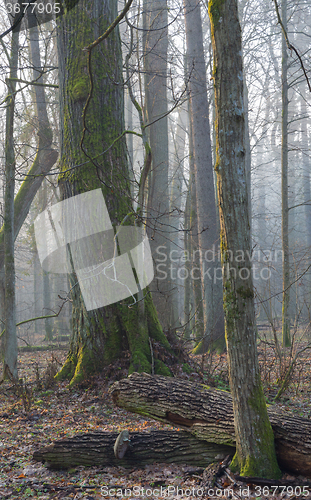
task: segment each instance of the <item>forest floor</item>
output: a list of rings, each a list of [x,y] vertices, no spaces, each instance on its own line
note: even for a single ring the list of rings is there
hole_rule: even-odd
[[[297,484],[301,484],[301,489],[290,487],[274,491],[238,483],[233,488],[225,478],[219,478],[213,490],[202,490],[203,469],[158,463],[141,468],[126,469],[119,467],[76,467],[70,470],[54,471],[33,460],[32,456],[35,449],[47,445],[60,438],[93,431],[120,431],[125,428],[131,431],[147,432],[153,429],[169,429],[170,427],[114,407],[108,393],[108,384],[99,378],[92,380],[90,387],[68,389],[66,383],[53,383],[53,375],[65,358],[66,350],[56,350],[52,352],[24,352],[19,354],[19,375],[27,382],[23,392],[24,398],[13,391],[12,384],[5,382],[0,388],[0,499],[15,498],[23,500],[27,498],[54,499],[74,499],[131,498],[139,499],[152,498],[189,499],[205,498],[209,499],[232,498],[240,500],[244,498],[257,499],[272,498],[311,499],[311,479],[309,479],[310,488],[302,488],[306,478],[284,474],[283,480],[295,479]],[[306,349],[301,355],[289,387],[277,403],[284,411],[290,411],[311,419],[310,392],[311,355]],[[286,361],[278,364],[271,347],[259,345],[259,356],[267,399],[271,400],[277,392],[276,381],[286,370]],[[203,369],[204,381],[222,389],[228,389],[227,363],[225,354],[205,358]],[[225,491],[226,487],[231,488],[232,494]]]

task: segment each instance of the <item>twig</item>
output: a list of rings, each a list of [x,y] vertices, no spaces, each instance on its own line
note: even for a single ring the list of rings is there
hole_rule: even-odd
[[[287,32],[285,28],[281,19],[277,2],[277,0],[273,0],[275,7],[278,20],[279,25],[280,24],[286,43],[287,46],[289,50],[294,51],[299,60],[302,69],[307,82],[308,87],[310,92],[311,92],[311,85],[305,68],[301,57],[297,49],[290,43]]]
[[[16,326],[19,326],[26,323],[41,319],[45,319],[54,317],[58,317],[64,305],[67,301],[66,299],[61,305],[58,312],[52,315],[48,315],[36,317],[25,320],[22,321],[16,324]],[[5,332],[5,328],[1,333],[0,335],[0,339],[1,339]]]

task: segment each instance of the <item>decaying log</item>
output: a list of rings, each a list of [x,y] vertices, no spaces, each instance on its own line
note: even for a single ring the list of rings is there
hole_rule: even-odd
[[[147,433],[130,432],[131,447],[127,451],[123,459],[117,459],[114,454],[114,445],[119,433],[100,432],[78,435],[72,438],[59,440],[49,446],[40,449],[34,452],[33,457],[36,461],[41,461],[51,468],[68,468],[79,465],[116,466],[130,467],[135,466],[141,466],[158,462],[193,465],[201,467],[205,467],[216,459],[220,459],[233,452],[234,448],[223,445],[211,444],[197,438],[185,431],[154,431]]]
[[[181,428],[189,431],[198,438],[214,443],[235,446],[235,438],[231,395],[227,392],[210,388],[197,383],[192,383],[180,379],[134,373],[129,377],[114,383],[109,390],[116,405],[125,409],[165,423],[175,424]],[[274,432],[276,451],[279,463],[282,468],[311,477],[311,421],[279,410],[269,405],[268,412],[271,424]]]

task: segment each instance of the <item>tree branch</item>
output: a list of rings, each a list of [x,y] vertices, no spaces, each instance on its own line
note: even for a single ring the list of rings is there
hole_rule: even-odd
[[[297,49],[290,43],[287,32],[282,22],[278,7],[277,0],[273,0],[278,20],[279,25],[280,24],[286,43],[287,46],[289,50],[294,51],[299,60],[302,69],[307,82],[308,87],[310,92],[311,92],[311,86],[304,64],[300,55]]]

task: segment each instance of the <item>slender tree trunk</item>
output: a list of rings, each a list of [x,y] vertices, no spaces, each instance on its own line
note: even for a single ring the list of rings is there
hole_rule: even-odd
[[[182,204],[182,193],[184,169],[184,163],[188,114],[182,105],[179,110],[176,128],[174,136],[174,159],[172,167],[171,183],[170,188],[170,228],[171,232],[170,245],[171,258],[170,261],[170,274],[172,278],[171,282],[172,286],[171,296],[171,315],[170,324],[174,329],[180,325],[180,314],[179,310],[181,289],[184,287],[185,280],[182,272],[178,278],[179,271],[183,266],[180,258],[182,241],[180,235],[181,208]]]
[[[42,315],[47,315],[52,314],[51,307],[51,295],[49,273],[43,270],[42,280],[43,282],[43,306]],[[39,207],[40,213],[47,208],[47,185],[45,180],[39,190]],[[44,323],[44,328],[45,332],[44,341],[50,341],[53,339],[52,324],[52,318],[45,318]]]
[[[134,198],[135,177],[134,172],[134,155],[133,138],[133,134],[127,134],[127,143],[128,159],[129,165],[130,179],[131,185],[130,183],[131,194]],[[126,108],[127,112],[126,129],[133,131],[133,106],[128,90],[126,96]]]
[[[281,476],[275,454],[273,434],[267,412],[260,376],[257,352],[255,326],[254,298],[250,256],[251,250],[248,199],[245,158],[245,128],[241,31],[238,17],[237,0],[210,0],[209,4],[214,60],[214,75],[216,118],[216,167],[221,229],[221,250],[224,280],[224,307],[230,384],[233,402],[233,409],[237,451],[231,468],[240,470],[241,475],[250,475],[269,478]]]
[[[37,125],[39,140],[38,148],[40,152],[50,147],[52,136],[52,130],[49,122],[44,87],[40,86],[35,86],[33,92],[34,96],[33,99],[35,103],[37,119]],[[39,40],[39,31],[37,26],[34,26],[29,29],[29,41],[32,65],[33,65],[33,79],[38,81],[38,83],[44,83],[43,78],[41,73],[42,71],[40,51]],[[50,306],[50,292],[49,275],[43,270],[43,314],[47,315],[51,313],[49,310]],[[45,210],[47,205],[47,186],[44,180],[39,189],[39,207],[40,211]],[[51,319],[44,319],[45,329],[45,340],[52,340],[52,332]]]
[[[219,235],[217,226],[212,153],[210,134],[209,109],[207,97],[206,74],[203,43],[202,24],[200,10],[200,2],[196,0],[184,0],[185,21],[186,29],[188,70],[191,74],[190,79],[190,114],[193,143],[193,153],[196,190],[196,199],[201,275],[203,294],[204,328],[204,338],[202,343],[196,348],[195,353],[204,352],[216,341],[224,344],[224,320],[222,298],[222,279],[217,276]]]
[[[17,380],[18,376],[17,365],[17,348],[16,325],[15,281],[14,240],[14,201],[15,179],[14,126],[15,100],[15,93],[16,84],[11,80],[8,86],[8,92],[10,96],[7,102],[6,119],[5,160],[5,168],[4,229],[3,227],[4,237],[5,295],[5,314],[4,312],[5,324],[4,358],[3,377],[9,377]],[[10,78],[17,78],[19,39],[19,32],[15,30],[12,34],[11,44],[10,71]]]
[[[286,42],[282,33],[282,134],[281,159],[282,179],[281,183],[282,197],[282,239],[283,261],[283,285],[282,308],[282,342],[284,347],[289,346],[291,342],[290,335],[290,316],[289,312],[290,298],[290,282],[289,227],[288,196],[288,84],[287,80],[288,60],[287,49]],[[282,0],[282,23],[287,30],[287,0]]]
[[[35,238],[33,234],[34,244],[34,250],[35,248],[33,261],[34,271],[34,311],[35,317],[37,317],[41,315],[41,311],[39,307],[40,293],[40,281],[41,267],[39,258],[35,243]],[[37,335],[39,332],[40,321],[35,321],[34,324],[34,330]]]
[[[191,235],[190,231],[191,227],[190,224],[191,216],[190,212],[191,206],[191,199],[190,178],[189,180],[188,189],[185,209],[184,214],[184,253],[185,257],[184,262],[185,269],[184,292],[184,314],[185,334],[185,338],[190,339],[191,329],[191,323],[190,318],[193,313],[193,308],[191,274],[190,276],[191,268],[190,258],[191,254]]]
[[[252,202],[251,179],[251,149],[249,133],[248,105],[248,89],[244,78],[244,94],[243,92],[244,99],[245,121],[245,155],[246,175],[246,179],[248,191],[248,196],[249,218],[250,232],[252,235]]]
[[[196,194],[196,187],[195,178],[192,172],[194,172],[193,165],[193,158],[192,139],[190,139],[190,178],[189,180],[191,192],[191,204],[190,227],[191,242],[190,263],[191,269],[190,274],[192,282],[192,287],[194,303],[195,321],[195,339],[199,345],[204,338],[204,313],[203,296],[200,261],[200,253],[198,233],[197,213]]]
[[[14,199],[14,239],[16,240],[18,234],[28,214],[32,202],[44,178],[44,174],[48,173],[57,160],[58,154],[56,150],[52,149],[53,133],[49,123],[47,114],[44,87],[38,86],[34,86],[36,107],[37,123],[38,148],[36,156],[26,178],[21,185]],[[33,68],[33,76],[40,83],[42,83],[42,78],[38,78],[40,75],[41,64],[40,59],[39,38],[37,26],[29,29],[29,35]],[[4,264],[4,253],[3,249],[4,239],[4,226],[0,231],[0,269]]]
[[[303,144],[304,150],[302,154],[303,174],[303,184],[304,208],[306,235],[306,241],[307,249],[306,253],[307,257],[307,267],[311,265],[311,261],[310,257],[311,251],[311,205],[310,172],[311,162],[308,153],[310,148],[311,142],[309,139],[307,127],[307,120],[308,116],[306,102],[302,93],[300,100],[302,121],[301,126],[301,137]],[[305,284],[304,301],[308,310],[307,313],[307,318],[311,321],[311,312],[310,308],[311,302],[311,266],[308,270],[304,279]]]
[[[170,281],[169,260],[171,232],[169,226],[169,170],[168,119],[165,115],[168,109],[167,98],[167,62],[168,40],[168,11],[167,0],[144,0],[144,28],[145,32],[143,41],[145,84],[145,105],[146,123],[150,123],[149,132],[152,157],[152,169],[149,181],[148,210],[148,233],[150,237],[152,254],[155,260],[155,278],[150,286],[160,322],[165,330],[170,329],[171,305],[171,293],[174,286]]]

